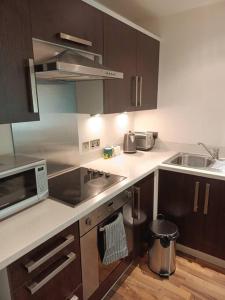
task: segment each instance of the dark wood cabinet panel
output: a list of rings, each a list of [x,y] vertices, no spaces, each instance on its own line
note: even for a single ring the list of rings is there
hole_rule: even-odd
[[[110,80],[104,82],[104,91],[105,113],[112,113],[128,111],[133,111],[157,108],[158,77],[159,59],[159,41],[152,38],[111,17],[107,15],[104,15],[104,64],[109,67],[124,73],[124,80]]]
[[[33,57],[30,12],[28,0],[2,0],[0,3],[0,63],[1,67],[0,76],[0,103],[1,107],[0,114],[0,123],[9,123],[29,121],[39,120],[39,113],[32,113],[32,97],[29,82],[29,78],[28,59]]]
[[[67,299],[77,293],[80,295],[79,299],[82,299],[81,285],[82,283],[81,268],[80,247],[78,223],[76,223],[61,232],[43,244],[33,250],[8,267],[8,274],[11,291],[12,299],[17,300],[25,300],[54,299],[58,300]],[[30,265],[30,262],[38,264],[37,265],[34,270],[27,270],[27,265]],[[36,284],[40,286],[33,294],[29,288],[35,289]],[[50,274],[52,274],[52,279],[46,280]],[[41,261],[40,265],[37,263]],[[44,257],[47,257],[45,261]]]
[[[149,224],[153,218],[153,208],[154,186],[154,173],[153,173],[135,184],[134,189],[134,214],[135,212],[134,221],[134,237],[135,257],[139,256],[143,256],[147,250],[148,246],[148,242]]]
[[[34,0],[31,0],[32,31],[33,37],[43,40],[51,42],[83,49],[89,51],[99,53],[103,53],[103,13],[100,11],[80,0],[66,0],[62,1],[58,0],[53,1],[43,0],[38,1]],[[59,35],[60,32],[81,38],[92,42],[92,46],[86,46],[76,43],[64,40],[61,39]]]
[[[137,32],[137,73],[139,77],[139,105],[137,110],[156,109],[157,107],[158,81],[159,59],[159,48],[160,42],[140,32]]]
[[[173,222],[179,227],[180,237],[178,238],[178,242],[186,246],[196,249],[200,250],[202,235],[202,216],[201,212],[203,208],[200,200],[203,190],[199,180],[202,178],[179,173],[161,170],[159,173],[159,193],[158,212],[164,215],[168,219]],[[195,192],[197,197],[198,195],[198,207],[197,211],[194,211],[195,199]],[[197,195],[198,183],[199,181],[199,191]]]
[[[161,170],[159,174],[159,195],[158,212],[164,214],[166,218],[174,222],[179,227],[180,235],[178,242],[184,245],[222,259],[225,259],[225,240],[224,231],[225,209],[225,181],[206,178],[169,171],[165,171]]]
[[[209,254],[222,259],[225,259],[225,236],[224,231],[225,225],[224,227],[225,215],[225,182],[223,181],[205,178],[204,190],[203,203],[204,204],[203,209],[204,220],[203,221],[203,232],[202,234],[204,238],[202,239],[201,250]],[[208,208],[207,205],[207,200],[208,202]]]
[[[124,73],[124,79],[117,79],[104,81],[104,113],[116,113],[121,112],[128,111],[132,105],[132,101],[134,101],[135,86],[136,64],[136,31],[132,28],[125,24],[105,14],[104,17],[104,64],[108,67],[113,69]]]

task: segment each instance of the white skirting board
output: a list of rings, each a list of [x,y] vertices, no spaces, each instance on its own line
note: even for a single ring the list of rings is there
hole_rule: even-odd
[[[194,257],[196,257],[211,264],[218,266],[222,268],[225,268],[225,260],[221,259],[215,257],[194,249],[184,246],[180,244],[177,244],[176,247],[176,249],[186,254],[188,254]]]

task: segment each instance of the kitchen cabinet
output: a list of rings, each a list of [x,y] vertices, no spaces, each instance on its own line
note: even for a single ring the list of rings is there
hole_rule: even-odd
[[[76,223],[61,232],[46,242],[30,252],[12,264],[7,268],[9,284],[11,289],[10,293],[13,300],[23,300],[56,299],[54,300],[70,299],[74,296],[79,296],[79,300],[83,298],[82,293],[82,280],[81,271],[80,250],[79,233],[78,224]]]
[[[178,226],[180,233],[180,237],[178,238],[178,242],[189,247],[206,253],[216,257],[224,259],[225,257],[225,237],[223,233],[223,221],[225,217],[225,203],[224,199],[225,195],[225,182],[223,181],[174,172],[161,170],[159,174],[159,201],[158,205],[159,213],[164,214],[166,218],[174,222]]]
[[[134,239],[135,257],[139,256],[143,256],[147,250],[148,246],[149,230],[149,224],[153,218],[153,208],[154,186],[154,172],[134,185],[133,189],[134,197],[134,235]]]
[[[32,43],[31,24],[29,4],[29,0],[2,0],[0,3],[0,35],[1,39],[0,56],[0,63],[1,67],[0,78],[0,104],[1,108],[0,113],[0,124],[40,120],[39,119],[37,98],[34,73],[30,70],[29,65],[32,67],[33,52]]]
[[[137,72],[139,79],[139,100],[137,110],[157,109],[158,80],[159,60],[159,41],[156,40],[140,32],[137,32]]]
[[[134,101],[135,93],[135,86],[136,64],[136,31],[129,26],[115,19],[110,16],[105,14],[104,17],[104,64],[109,67],[115,70],[120,71],[124,73],[124,79],[118,79],[108,80],[104,81],[104,113],[116,113],[121,112],[128,111],[128,108],[132,107],[132,101]]]
[[[105,113],[112,113],[128,111],[133,111],[157,108],[158,75],[159,59],[159,41],[152,38],[113,18],[107,15],[104,15],[104,64],[109,67],[124,73],[124,80],[112,80],[104,82],[104,95]]]
[[[103,51],[103,13],[100,11],[80,0],[67,0],[63,1],[57,0],[53,1],[43,0],[39,1],[31,0],[32,31],[33,37],[39,39],[58,44],[62,44],[68,46],[78,48],[92,52],[95,52],[101,54]],[[61,38],[59,33],[64,33],[65,35]]]

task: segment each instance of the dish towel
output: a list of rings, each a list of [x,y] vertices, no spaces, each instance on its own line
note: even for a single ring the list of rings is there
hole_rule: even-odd
[[[128,250],[126,236],[123,220],[123,216],[120,212],[116,220],[111,223],[104,226],[103,228],[105,236],[105,251],[103,259],[102,263],[107,265],[118,260],[127,256],[128,256]]]

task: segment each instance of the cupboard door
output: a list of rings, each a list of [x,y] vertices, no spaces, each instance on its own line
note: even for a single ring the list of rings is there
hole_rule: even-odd
[[[120,71],[124,73],[124,79],[104,80],[104,113],[117,113],[126,111],[131,110],[132,102],[135,101],[135,86],[136,64],[136,31],[132,28],[125,24],[107,15],[104,15],[104,64],[108,67],[114,70]]]
[[[137,73],[139,77],[139,101],[137,110],[157,109],[158,81],[159,57],[159,52],[160,42],[140,32],[137,32]]]
[[[203,197],[204,201],[203,211],[202,211],[204,218],[203,237],[201,247],[201,251],[202,251],[218,258],[225,259],[225,236],[224,231],[225,209],[225,182],[220,180],[216,180],[210,179],[205,178],[205,183],[204,188],[205,188]]]
[[[29,82],[28,58],[33,58],[31,27],[29,4],[29,0],[2,0],[0,3],[0,63],[1,67],[0,74],[0,104],[1,108],[0,113],[0,123],[9,123],[29,121],[39,120],[39,114],[33,112],[33,100],[36,100],[32,95]],[[34,95],[36,98],[36,85],[34,91]]]
[[[87,4],[80,0],[63,0],[65,1],[57,0],[53,1],[43,0],[38,1],[34,0],[31,1],[32,29],[33,37],[51,42],[83,49],[89,51],[99,53],[103,53],[103,16],[102,12]],[[85,45],[60,38],[60,33],[63,33],[82,39],[92,42],[92,46]]]
[[[159,187],[158,212],[165,215],[165,218],[175,223],[178,227],[180,234],[178,241],[179,243],[194,249],[200,250],[203,236],[202,237],[203,221],[203,216],[202,212],[203,208],[202,198],[203,194],[204,180],[200,177],[179,173],[168,171],[160,170],[159,175]]]
[[[135,256],[143,256],[147,250],[148,246],[148,242],[149,224],[153,218],[153,208],[154,186],[154,173],[135,184],[134,189],[134,208],[133,206],[134,212],[134,238]]]

